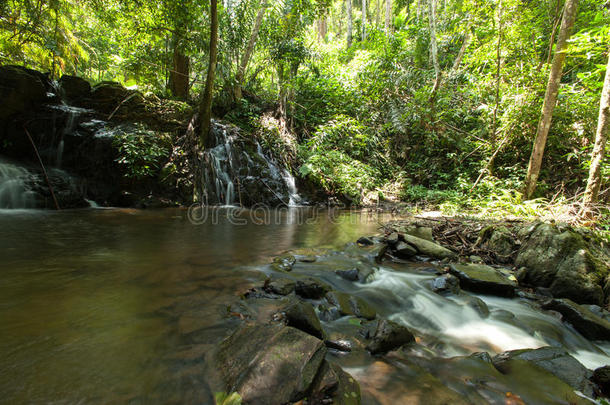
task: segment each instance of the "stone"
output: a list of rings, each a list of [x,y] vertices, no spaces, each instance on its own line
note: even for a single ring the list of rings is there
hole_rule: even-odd
[[[41,73],[34,70],[18,66],[6,65],[8,66],[0,66],[0,121],[6,121],[12,116],[24,114],[29,112],[36,106],[44,102],[47,97],[47,91],[49,87],[49,81],[47,77]]]
[[[280,278],[272,281],[267,284],[264,288],[267,292],[274,294],[285,296],[291,294],[295,289],[296,282],[293,280],[285,278]]]
[[[384,242],[388,244],[393,246],[397,244],[399,240],[399,234],[395,232],[392,232],[384,238]]]
[[[314,382],[323,363],[327,350],[322,341],[297,329],[282,325],[267,325],[253,324],[239,329],[223,341],[216,356],[217,368],[221,372],[226,392],[237,392],[241,396],[243,403],[256,405],[283,404],[300,401],[312,390]]]
[[[376,311],[362,299],[360,297],[352,296],[346,293],[335,291],[331,291],[326,294],[326,300],[332,305],[337,307],[342,315],[352,315],[361,318],[371,320],[375,319],[376,315]]]
[[[458,278],[454,276],[449,274],[450,275],[445,275],[435,278],[431,283],[431,287],[433,292],[443,295],[448,294],[459,294],[460,290],[460,284]]]
[[[450,264],[450,273],[456,276],[460,281],[461,288],[474,292],[479,293],[495,295],[506,297],[513,297],[515,294],[516,282],[510,279],[496,269],[489,266],[477,264]]]
[[[405,234],[413,236],[430,241],[434,243],[433,232],[432,228],[425,226],[412,225],[405,227],[400,230]]]
[[[323,329],[317,316],[314,308],[310,303],[298,300],[293,300],[281,311],[284,312],[287,325],[298,329],[304,332],[323,340],[326,338],[326,334]]]
[[[318,299],[323,297],[327,292],[331,290],[331,287],[327,285],[327,284],[312,278],[305,278],[307,279],[298,280],[295,285],[295,293],[300,296],[307,299]]]
[[[455,258],[456,254],[450,250],[436,243],[410,235],[406,234],[404,236],[405,242],[411,245],[422,255],[437,259],[448,259]]]
[[[549,288],[555,298],[568,298],[580,304],[590,304],[603,305],[603,291],[598,282],[600,275],[608,273],[608,268],[592,255],[582,237],[574,231],[549,224],[537,224],[531,228],[526,240],[520,249],[514,263],[519,267],[524,267],[525,271],[520,276],[520,282],[534,286]]]
[[[408,244],[404,242],[401,242],[397,243],[394,250],[396,255],[400,258],[405,259],[409,259],[415,256],[418,252],[415,248]]]
[[[144,99],[142,95],[135,91],[127,89],[117,82],[103,81],[92,87],[90,101],[92,107],[99,111],[110,113],[114,112],[119,106],[133,110],[134,109],[142,107]]]
[[[587,369],[564,349],[556,347],[543,347],[538,349],[526,349],[510,351],[499,354],[493,358],[493,365],[501,372],[506,374],[510,368],[511,361],[518,360],[530,362],[552,374],[575,389],[590,397],[593,396],[593,386],[589,380],[591,372]]]
[[[610,366],[604,366],[594,370],[591,380],[598,386],[603,394],[610,397]]]
[[[296,262],[296,257],[291,254],[287,253],[274,258],[272,264],[272,268],[277,271],[290,272]]]
[[[374,241],[369,237],[360,237],[357,241],[358,244],[361,245],[365,246],[369,246],[374,244]]]
[[[360,387],[357,381],[348,373],[336,365],[330,364],[338,380],[338,386],[333,398],[333,403],[337,405],[359,405],[361,402],[361,398]]]
[[[82,100],[86,98],[90,97],[92,88],[89,82],[82,78],[76,76],[68,75],[63,75],[58,82],[63,93],[64,98],[69,102],[73,103],[77,103]]]
[[[336,307],[326,307],[325,305],[321,305],[318,307],[319,311],[319,319],[326,322],[331,322],[336,320],[342,317],[341,311]]]
[[[350,352],[352,349],[352,345],[350,341],[346,340],[327,340],[326,339],[325,344],[328,348],[343,352]]]
[[[513,255],[518,249],[519,244],[507,227],[503,226],[490,226],[485,228],[480,232],[478,241],[482,246],[491,251],[498,261],[505,263],[510,262]]]
[[[592,340],[610,340],[610,322],[593,313],[585,306],[579,305],[568,299],[552,299],[543,303],[542,308],[544,309],[556,311],[562,314],[565,321],[569,322],[573,327],[585,337]]]
[[[336,270],[335,273],[344,279],[355,282],[360,280],[360,276],[358,268],[352,268],[354,269],[344,270]]]
[[[387,320],[379,320],[376,325],[376,329],[372,337],[372,341],[365,348],[372,354],[382,354],[399,348],[404,345],[415,341],[413,334],[405,327],[393,321]]]

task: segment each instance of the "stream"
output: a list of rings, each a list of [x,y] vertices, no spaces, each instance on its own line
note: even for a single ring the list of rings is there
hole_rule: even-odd
[[[363,211],[318,211],[312,208],[289,208],[272,211],[261,221],[260,212],[223,209],[210,208],[205,223],[196,225],[189,221],[187,210],[84,209],[58,212],[31,210],[0,210],[2,265],[0,271],[0,384],[2,404],[30,403],[211,403],[216,388],[203,359],[214,346],[239,325],[240,320],[228,315],[228,309],[240,295],[273,273],[269,265],[273,257],[287,250],[306,247],[340,249],[364,235],[377,234],[379,225],[393,218],[388,214],[374,214]],[[499,353],[507,350],[561,345],[589,369],[609,364],[610,346],[590,342],[550,313],[542,313],[531,301],[465,294],[459,297],[445,297],[431,292],[428,285],[435,276],[428,263],[395,264],[383,262],[370,283],[351,283],[326,270],[309,273],[336,288],[363,298],[382,316],[409,326],[419,338],[408,359],[392,356],[376,358],[364,352],[347,355],[329,354],[361,383],[363,404],[394,404],[434,397],[435,385],[420,377],[431,373],[443,384],[460,393],[469,386],[459,379],[466,375],[484,378],[486,370],[476,370],[461,357],[477,352]],[[515,387],[535,398],[541,382],[524,376]],[[489,316],[483,315],[472,297],[482,299],[489,309]],[[494,394],[484,399],[496,404]],[[341,329],[341,322],[326,327]]]

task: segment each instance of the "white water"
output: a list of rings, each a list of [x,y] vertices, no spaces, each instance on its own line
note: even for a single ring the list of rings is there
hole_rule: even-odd
[[[0,161],[0,209],[13,209],[24,208],[26,209],[35,207],[35,202],[34,193],[28,187],[26,181],[32,175],[28,170],[10,163]]]
[[[207,200],[209,204],[222,204],[230,206],[241,202],[241,194],[243,190],[239,181],[240,178],[250,180],[256,179],[261,182],[280,200],[288,206],[297,206],[301,201],[296,186],[294,177],[284,168],[280,168],[274,161],[266,156],[260,144],[255,141],[256,153],[265,166],[269,173],[259,173],[256,164],[246,151],[236,147],[237,136],[235,132],[220,124],[215,124],[213,133],[215,137],[216,146],[208,149],[204,152],[204,176],[203,180],[207,193]],[[284,184],[285,191],[274,189],[278,184]],[[268,178],[271,182],[266,182]],[[273,187],[269,187],[272,182]]]
[[[488,317],[483,316],[460,297],[445,298],[429,290],[426,285],[434,276],[392,271],[381,267],[372,283],[361,285],[361,295],[369,300],[384,303],[390,308],[389,318],[443,343],[443,356],[450,357],[468,354],[477,351],[487,351],[493,354],[511,350],[524,349],[533,349],[545,346],[563,346],[576,358],[588,368],[593,369],[610,363],[610,345],[598,345],[586,339],[558,319],[542,311],[529,301],[522,299],[508,299],[483,295],[473,296],[482,299],[491,311]]]

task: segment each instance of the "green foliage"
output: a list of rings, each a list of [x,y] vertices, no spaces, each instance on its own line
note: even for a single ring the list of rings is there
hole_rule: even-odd
[[[120,128],[115,135],[113,143],[117,150],[119,155],[116,161],[125,168],[125,175],[127,178],[137,180],[153,176],[158,172],[164,160],[168,158],[171,151],[171,137],[166,134],[158,134],[145,128],[141,124],[136,126],[125,128]]]
[[[219,392],[215,394],[215,404],[218,405],[241,405],[242,401],[241,396],[237,393],[231,393],[231,394]]]
[[[359,204],[366,192],[373,190],[383,182],[382,168],[383,158],[380,152],[382,150],[377,137],[370,133],[364,125],[351,117],[339,115],[324,125],[320,125],[315,133],[299,150],[300,156],[304,163],[299,170],[300,175],[308,178],[328,192],[348,200],[355,204]]]

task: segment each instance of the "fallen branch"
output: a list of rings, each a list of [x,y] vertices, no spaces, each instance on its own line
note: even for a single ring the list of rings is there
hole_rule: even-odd
[[[48,177],[47,172],[40,156],[37,148],[29,132],[24,123],[23,128],[33,148],[40,165],[46,182],[52,197],[57,211],[61,210],[57,200],[52,186]]]

